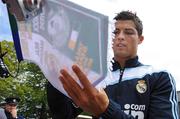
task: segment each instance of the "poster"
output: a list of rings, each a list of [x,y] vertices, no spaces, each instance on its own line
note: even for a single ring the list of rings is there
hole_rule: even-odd
[[[107,68],[107,56],[108,22],[108,17],[90,10],[66,0],[48,0],[43,4],[42,11],[37,16],[30,20],[24,21],[18,21],[16,18],[17,29],[19,30],[14,29],[16,28],[12,17],[10,17],[11,27],[16,50],[17,54],[19,60],[27,60],[31,61],[35,63],[39,66],[46,77],[51,84],[57,89],[66,95],[67,95],[61,84],[59,80],[59,73],[60,69],[65,68],[76,78],[75,74],[72,72],[71,67],[73,64],[77,64],[82,69],[89,79],[91,83],[95,86],[106,76]]]

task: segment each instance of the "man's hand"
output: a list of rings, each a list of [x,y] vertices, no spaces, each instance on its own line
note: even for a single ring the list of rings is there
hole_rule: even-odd
[[[60,79],[62,83],[64,88],[70,97],[71,97],[75,104],[82,108],[83,110],[92,114],[97,117],[106,110],[107,107],[109,103],[109,100],[104,90],[99,91],[94,87],[91,84],[86,76],[80,69],[77,65],[73,65],[72,68],[74,72],[77,76],[81,83],[83,87],[81,87],[69,73],[64,69],[63,68],[60,72],[61,74],[59,78]]]
[[[16,118],[17,116],[17,111],[16,107],[12,107],[11,110],[11,112],[9,113],[11,113],[13,118]]]

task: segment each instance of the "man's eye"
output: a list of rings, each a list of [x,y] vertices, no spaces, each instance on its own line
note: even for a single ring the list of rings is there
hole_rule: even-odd
[[[125,30],[124,33],[128,35],[133,35],[135,32],[132,30]]]
[[[115,35],[119,34],[119,30],[114,30],[113,33]]]

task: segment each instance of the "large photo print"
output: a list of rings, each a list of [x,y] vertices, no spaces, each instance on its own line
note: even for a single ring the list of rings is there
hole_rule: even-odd
[[[106,75],[107,65],[107,56],[108,22],[108,17],[88,9],[82,7],[71,2],[63,0],[47,0],[43,5],[42,12],[32,19],[27,21],[20,21],[16,20],[18,29],[18,34],[12,35],[14,36],[18,35],[18,37],[13,37],[14,41],[19,43],[15,43],[15,45],[19,45],[19,47],[15,46],[18,53],[20,49],[21,54],[17,54],[25,60],[29,60],[35,63],[39,66],[50,83],[56,88],[63,93],[67,95],[63,88],[61,83],[58,78],[60,69],[65,68],[69,70],[72,74],[71,67],[74,63],[75,64],[79,65],[83,70],[90,80],[90,81],[95,87]],[[13,27],[11,24],[11,28]]]

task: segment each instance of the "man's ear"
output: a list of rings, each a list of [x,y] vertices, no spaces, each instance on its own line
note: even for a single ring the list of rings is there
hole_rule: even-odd
[[[139,40],[138,44],[141,44],[143,42],[144,38],[145,37],[141,35],[140,37],[139,35]]]

